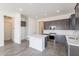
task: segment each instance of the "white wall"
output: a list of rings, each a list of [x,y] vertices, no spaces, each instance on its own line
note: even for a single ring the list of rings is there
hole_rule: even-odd
[[[25,27],[21,27],[21,40],[26,39],[26,28]]]
[[[25,15],[21,15],[21,21],[25,21],[26,22],[26,26],[21,26],[21,40],[26,39],[27,31],[27,20],[28,20]]]
[[[20,14],[16,14],[14,18],[14,42],[20,44],[21,44],[21,15]]]
[[[4,19],[1,12],[0,13],[0,46],[4,46],[4,20],[2,19]]]
[[[28,22],[27,27],[28,25],[27,29],[28,28],[27,32],[28,36],[30,34],[36,34],[37,28],[37,20],[30,18],[28,18]]]

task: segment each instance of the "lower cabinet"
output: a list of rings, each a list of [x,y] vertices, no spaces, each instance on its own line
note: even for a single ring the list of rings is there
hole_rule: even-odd
[[[62,44],[66,44],[66,39],[65,35],[55,35],[55,41],[58,43]]]
[[[73,46],[71,45],[68,47],[69,51],[68,52],[70,56],[79,56],[79,46]]]
[[[68,46],[67,41],[65,35],[56,35],[55,37],[55,41],[58,43],[66,45],[65,46],[66,55],[68,55]]]
[[[45,37],[45,49],[47,46],[47,42],[49,38],[47,37],[49,36]]]

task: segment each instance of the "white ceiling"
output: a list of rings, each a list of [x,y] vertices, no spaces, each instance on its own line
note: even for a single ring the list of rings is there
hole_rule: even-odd
[[[14,11],[18,12],[18,11],[25,15],[26,15],[33,18],[40,18],[47,17],[56,16],[64,14],[70,13],[74,11],[74,6],[75,8],[76,3],[0,3],[0,9],[9,11],[10,12],[16,12]],[[23,11],[20,11],[19,8],[23,9]],[[60,13],[57,13],[58,12]]]

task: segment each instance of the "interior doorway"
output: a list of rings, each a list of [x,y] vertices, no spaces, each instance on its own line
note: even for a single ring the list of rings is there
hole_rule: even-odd
[[[13,34],[12,29],[13,27],[12,23],[13,25],[12,17],[6,16],[4,16],[4,45],[6,41],[11,42],[13,42]]]

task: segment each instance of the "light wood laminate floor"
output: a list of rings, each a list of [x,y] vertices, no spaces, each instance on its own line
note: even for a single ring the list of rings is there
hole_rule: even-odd
[[[58,43],[54,44],[53,42],[48,41],[48,44],[46,48],[43,52],[41,52],[35,49],[29,47],[29,42],[25,40],[24,41],[23,39],[22,44],[18,45],[20,44],[16,44],[10,41],[6,41],[5,44],[5,46],[4,47],[0,47],[0,56],[66,56],[66,50],[64,45]]]

